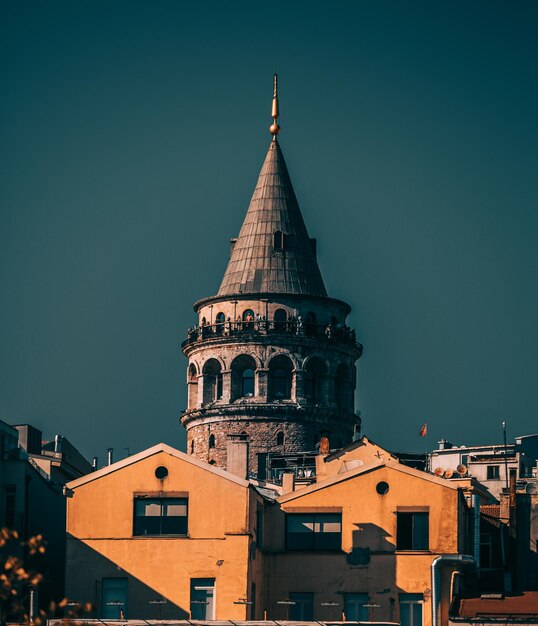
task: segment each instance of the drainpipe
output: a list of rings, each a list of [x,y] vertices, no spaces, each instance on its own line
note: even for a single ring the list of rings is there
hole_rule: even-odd
[[[473,555],[475,564],[478,569],[480,568],[480,496],[474,493],[472,496],[473,520]]]
[[[432,603],[432,626],[439,626],[439,615],[438,617],[440,601],[440,566],[445,563],[464,563],[473,564],[474,560],[472,556],[459,554],[449,554],[447,555],[440,555],[432,562],[431,567],[432,591],[431,599]]]

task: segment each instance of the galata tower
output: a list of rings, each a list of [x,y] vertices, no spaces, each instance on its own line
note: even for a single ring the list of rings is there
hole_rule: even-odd
[[[217,295],[201,299],[193,305],[199,322],[189,330],[181,349],[189,361],[187,369],[188,407],[180,418],[187,431],[187,452],[202,460],[226,469],[229,439],[247,440],[249,472],[255,474],[260,453],[291,453],[313,451],[330,437],[331,447],[339,447],[351,441],[361,421],[355,413],[356,363],[363,349],[345,321],[351,306],[327,295],[316,257],[316,240],[309,237],[277,137],[279,133],[277,79],[275,74],[271,132],[273,137],[238,237],[231,240],[230,258]]]

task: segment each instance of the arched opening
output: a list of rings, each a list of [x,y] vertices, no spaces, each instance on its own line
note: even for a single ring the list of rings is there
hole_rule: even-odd
[[[286,310],[280,308],[275,311],[274,316],[274,325],[276,331],[282,332],[286,330],[287,314]]]
[[[225,315],[223,312],[219,312],[216,316],[215,321],[215,331],[217,335],[221,335],[222,334],[224,330],[225,320]]]
[[[348,365],[341,363],[336,370],[335,385],[336,402],[339,410],[347,412],[353,412],[353,385],[351,369]]]
[[[188,394],[188,409],[191,410],[196,408],[198,400],[198,379],[197,374],[196,367],[192,362],[188,368],[187,376]]]
[[[215,436],[214,434],[210,434],[208,442],[208,446],[211,450],[211,448],[215,448]]]
[[[293,363],[289,357],[285,355],[279,355],[270,360],[269,366],[269,400],[274,400],[291,399]]]
[[[208,404],[213,402],[222,398],[222,371],[221,366],[218,360],[211,358],[204,364],[203,371],[203,405]]]
[[[327,372],[327,367],[324,361],[319,357],[314,357],[309,359],[306,365],[304,375],[304,396],[309,402],[317,404],[325,402],[324,383]]]
[[[277,446],[281,446],[284,445],[284,433],[281,431],[279,431],[276,436],[276,444]]]
[[[316,315],[311,311],[306,314],[304,325],[305,334],[311,336],[316,336]]]
[[[256,364],[253,358],[247,355],[240,355],[233,361],[231,366],[232,382],[232,399],[245,398],[253,397],[255,393],[255,374]]]
[[[243,329],[252,329],[254,326],[254,313],[252,309],[245,309],[247,310],[243,311],[242,317],[243,325]]]

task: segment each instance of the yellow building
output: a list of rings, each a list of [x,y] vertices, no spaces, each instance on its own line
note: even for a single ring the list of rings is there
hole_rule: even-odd
[[[400,621],[411,626],[432,624],[432,594],[440,600],[439,623],[446,624],[448,606],[458,578],[451,574],[457,569],[465,576],[469,550],[467,529],[470,510],[458,482],[446,480],[401,464],[381,448],[365,439],[338,453],[318,456],[318,481],[294,489],[292,474],[284,477],[283,488],[244,479],[161,444],[70,483],[68,505],[67,594],[72,600],[94,602],[98,618],[243,619]],[[248,455],[246,442],[240,442],[233,453],[237,458]],[[437,559],[437,574],[431,567]]]

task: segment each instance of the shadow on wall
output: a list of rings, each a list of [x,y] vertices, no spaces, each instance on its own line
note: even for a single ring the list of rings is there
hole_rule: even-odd
[[[152,588],[88,546],[82,541],[68,534],[67,543],[66,596],[72,601],[82,603],[91,602],[94,607],[93,617],[97,618],[114,619],[134,617],[138,619],[189,619],[190,615],[189,608],[179,606],[164,596],[156,589]],[[172,569],[174,564],[167,561],[158,566]],[[170,577],[175,574],[170,570]]]

